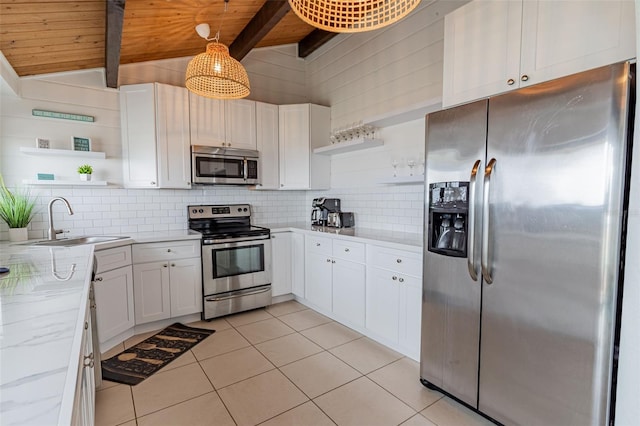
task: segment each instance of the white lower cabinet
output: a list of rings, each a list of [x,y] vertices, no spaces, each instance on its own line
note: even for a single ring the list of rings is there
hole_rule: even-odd
[[[83,331],[81,347],[81,352],[78,361],[78,370],[73,407],[71,423],[72,426],[82,426],[95,424],[95,375],[94,371],[95,367],[91,318],[89,304],[87,303],[85,318],[83,324]]]
[[[291,238],[291,243],[292,251],[291,255],[292,269],[292,292],[295,296],[304,298],[305,290],[305,250],[304,235],[297,233],[292,233]]]
[[[202,287],[201,260],[199,254],[199,241],[196,240],[141,244],[134,244],[133,249],[133,261],[135,320],[136,325],[179,316],[202,312]],[[198,257],[193,257],[193,253],[198,253]]]
[[[272,272],[272,295],[273,297],[292,293],[292,232],[271,233]]]
[[[96,251],[95,256],[97,264],[96,275],[94,279],[94,291],[96,303],[96,316],[98,339],[102,346],[111,339],[134,327],[135,323],[134,313],[133,280],[131,245]]]
[[[363,326],[365,322],[365,285],[364,244],[333,239],[329,237],[307,236],[306,240],[305,261],[305,299],[326,312],[331,312],[336,318],[352,326]]]
[[[415,359],[419,359],[422,295],[421,262],[421,254],[369,245],[367,249],[366,319],[366,328],[383,341],[392,346],[396,346],[405,353]]]

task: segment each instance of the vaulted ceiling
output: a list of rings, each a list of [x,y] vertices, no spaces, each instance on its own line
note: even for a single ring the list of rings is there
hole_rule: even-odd
[[[108,87],[117,87],[118,65],[154,60],[193,56],[204,51],[206,43],[194,30],[198,23],[209,23],[212,37],[221,25],[220,41],[230,47],[231,55],[240,60],[253,48],[298,43],[299,56],[305,57],[336,34],[315,29],[301,20],[291,11],[287,0],[230,0],[225,14],[223,0],[0,0],[0,49],[19,76],[103,67],[106,69]]]

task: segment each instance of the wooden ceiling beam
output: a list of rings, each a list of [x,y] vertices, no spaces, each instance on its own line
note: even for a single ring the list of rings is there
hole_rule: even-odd
[[[106,83],[107,87],[114,88],[118,88],[118,73],[120,60],[123,26],[124,16],[125,0],[107,0],[106,21],[105,70],[106,68]]]
[[[330,32],[318,29],[315,29],[304,38],[298,43],[298,57],[302,58],[306,58],[308,56],[338,34],[334,32]]]
[[[230,55],[238,61],[242,60],[260,40],[274,28],[278,23],[290,10],[290,6],[288,0],[267,0],[262,7],[245,27],[242,31],[229,47]]]

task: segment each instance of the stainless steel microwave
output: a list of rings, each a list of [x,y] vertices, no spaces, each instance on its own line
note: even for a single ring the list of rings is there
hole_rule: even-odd
[[[258,151],[240,149],[203,146],[192,146],[192,183],[197,184],[218,184],[241,185],[254,185],[259,184],[258,173],[258,163],[259,155]]]

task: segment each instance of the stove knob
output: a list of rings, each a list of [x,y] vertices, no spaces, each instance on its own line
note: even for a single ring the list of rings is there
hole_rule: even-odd
[[[199,213],[203,213],[204,210],[203,209],[199,209]]]
[[[197,209],[193,209],[192,212],[193,214],[197,213]]]
[[[242,210],[242,208],[238,208],[238,212],[241,212]]]
[[[243,211],[246,212],[249,210],[246,208],[244,208]]]

